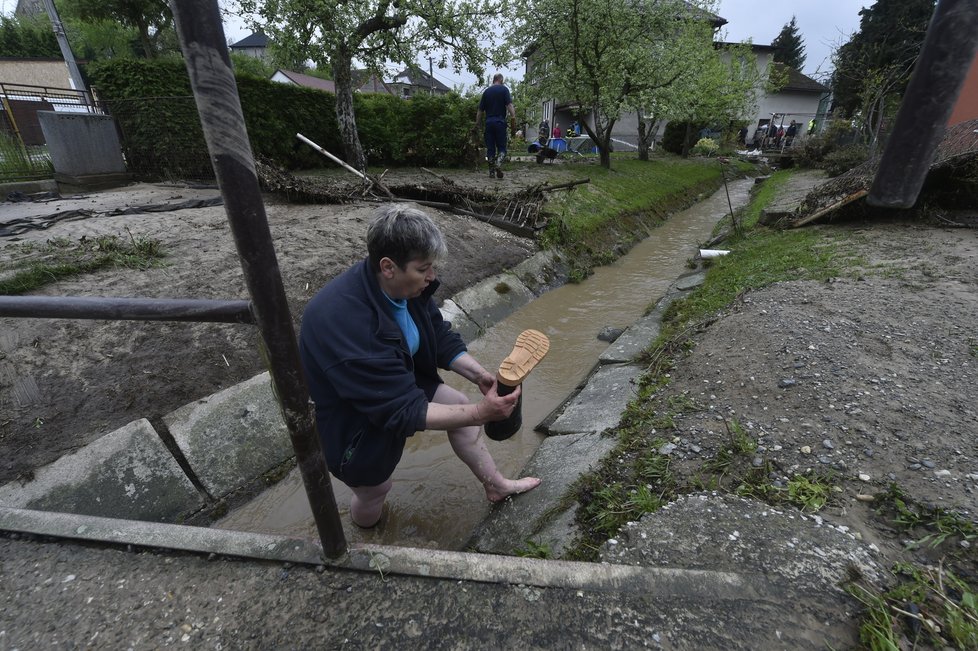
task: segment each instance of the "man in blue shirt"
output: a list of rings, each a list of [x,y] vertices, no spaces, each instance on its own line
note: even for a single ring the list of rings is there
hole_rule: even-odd
[[[495,73],[492,85],[483,92],[479,105],[475,122],[475,127],[477,131],[481,117],[485,114],[485,141],[487,149],[487,158],[490,166],[489,177],[503,178],[503,173],[501,168],[506,152],[507,135],[506,130],[506,116],[509,115],[512,123],[512,130],[515,131],[516,116],[510,92],[503,82],[503,77],[502,73]]]

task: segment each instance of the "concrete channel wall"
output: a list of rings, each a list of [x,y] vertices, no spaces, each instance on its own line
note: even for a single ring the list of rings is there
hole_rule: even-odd
[[[164,416],[155,428],[147,419],[136,420],[37,471],[32,481],[0,485],[0,506],[155,522],[206,522],[229,504],[241,500],[283,475],[294,455],[267,372],[184,406]],[[557,556],[574,537],[573,510],[557,514],[554,509],[574,481],[595,466],[615,442],[601,433],[615,426],[633,393],[632,386],[644,370],[631,362],[658,335],[660,318],[668,303],[703,281],[703,271],[680,278],[651,313],[628,328],[602,355],[586,382],[543,422],[549,437],[527,464],[526,472],[549,478],[541,488],[494,507],[486,521],[476,530],[469,547],[477,551],[508,554],[520,549],[528,540],[547,545]],[[561,284],[566,272],[559,253],[541,252],[512,269],[462,291],[444,302],[443,313],[468,341],[541,294]]]

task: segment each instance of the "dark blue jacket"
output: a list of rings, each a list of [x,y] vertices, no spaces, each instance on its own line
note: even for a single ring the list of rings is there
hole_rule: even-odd
[[[402,332],[367,260],[363,260],[335,278],[316,294],[305,309],[300,332],[300,354],[312,398],[316,406],[317,427],[328,467],[337,478],[351,486],[371,486],[381,484],[390,476],[401,457],[406,438],[425,428],[428,403],[440,382],[438,368],[448,369],[452,360],[467,349],[461,338],[442,317],[431,296],[438,287],[438,281],[432,282],[420,297],[407,300],[408,309],[418,328],[421,343],[418,351],[412,358]]]

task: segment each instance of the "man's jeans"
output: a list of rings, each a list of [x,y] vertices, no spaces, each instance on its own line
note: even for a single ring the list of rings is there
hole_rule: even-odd
[[[487,151],[487,158],[492,166],[497,164],[497,154],[500,159],[506,154],[507,133],[505,121],[493,119],[494,120],[487,120],[485,126],[485,140]]]

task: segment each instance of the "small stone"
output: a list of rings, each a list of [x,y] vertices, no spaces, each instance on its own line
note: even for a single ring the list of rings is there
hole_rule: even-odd
[[[658,454],[665,456],[669,455],[676,449],[676,445],[672,443],[666,443],[658,449]]]
[[[935,477],[942,478],[948,477],[951,475],[951,471],[946,469],[941,469],[943,470],[936,470],[934,473]]]
[[[913,470],[920,470],[922,466],[918,463],[913,463],[908,466],[908,469]]]
[[[818,458],[818,462],[822,464],[830,464],[832,461],[830,457],[824,455],[820,455]]]
[[[798,382],[793,378],[785,378],[780,380],[778,386],[781,388],[787,388],[795,386]]]
[[[959,544],[960,544],[961,547],[966,549],[970,548],[971,544],[968,540],[961,540]]]
[[[929,459],[923,459],[921,462],[923,466],[929,469],[933,469],[936,467],[936,463],[933,461]]]
[[[870,458],[874,456],[874,451],[870,448],[866,448],[863,452],[864,456],[869,457],[871,457]]]
[[[697,454],[701,452],[702,450],[701,446],[695,445],[691,445],[690,447],[690,451]]]
[[[856,494],[856,500],[862,502],[872,502],[875,500],[875,496],[870,494]]]
[[[861,473],[857,476],[861,481],[866,482],[870,481],[871,478],[869,474]]]
[[[823,447],[829,450],[831,450],[835,448],[835,446],[831,439],[826,439],[822,441],[822,443]]]
[[[762,458],[758,456],[753,458],[752,462],[752,466],[756,468],[757,467],[761,467],[764,463]]]
[[[806,455],[811,454],[811,447],[806,445],[801,447],[800,450],[801,453]]]
[[[600,341],[613,342],[625,331],[623,329],[609,326],[606,326],[601,330],[597,336]]]

